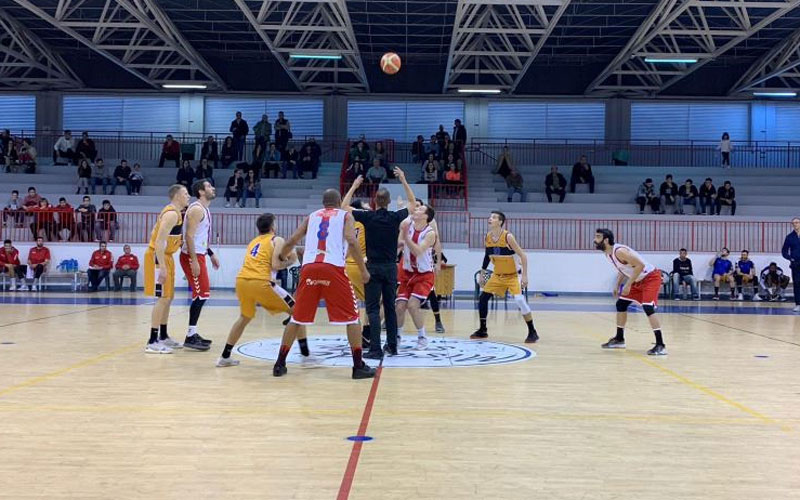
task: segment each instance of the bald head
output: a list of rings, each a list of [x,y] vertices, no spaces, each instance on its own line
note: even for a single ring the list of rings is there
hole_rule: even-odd
[[[329,208],[333,208],[341,206],[341,196],[338,190],[334,189],[327,189],[323,194],[322,202],[324,207]]]
[[[391,194],[386,188],[382,188],[377,191],[375,201],[378,208],[388,208],[391,202]]]

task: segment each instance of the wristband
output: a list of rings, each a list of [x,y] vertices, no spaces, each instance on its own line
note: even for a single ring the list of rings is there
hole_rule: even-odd
[[[209,248],[207,249],[207,253],[209,257],[213,257],[214,256],[214,252]]]

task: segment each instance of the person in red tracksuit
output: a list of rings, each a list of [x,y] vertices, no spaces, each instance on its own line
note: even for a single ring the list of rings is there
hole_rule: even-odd
[[[113,255],[107,249],[107,244],[104,240],[99,243],[99,249],[93,252],[89,265],[89,269],[87,270],[89,285],[89,292],[95,292],[104,280],[108,281],[110,278],[110,271],[113,266]]]
[[[36,246],[32,247],[29,251],[27,264],[29,268],[33,270],[33,278],[30,285],[30,289],[33,291],[37,291],[41,285],[41,276],[46,270],[51,258],[50,250],[44,246],[44,240],[40,235],[36,240]],[[25,288],[24,281],[21,289]]]
[[[137,256],[131,253],[131,247],[126,244],[123,248],[124,253],[117,261],[113,275],[115,286],[115,291],[121,291],[123,280],[126,277],[130,278],[130,291],[133,292],[136,290],[137,278],[137,271],[139,268],[139,262]]]
[[[12,246],[12,241],[6,238],[2,249],[0,249],[0,274],[4,273],[8,273],[11,278],[11,285],[8,291],[15,291],[16,289],[17,278],[23,281],[27,270],[27,266],[21,265],[19,259],[19,253],[17,249]]]

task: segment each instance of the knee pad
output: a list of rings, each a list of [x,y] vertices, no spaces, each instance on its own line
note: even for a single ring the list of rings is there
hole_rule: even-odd
[[[616,303],[616,308],[617,312],[626,312],[628,309],[631,303],[631,301],[619,298]]]
[[[520,294],[521,295],[514,295],[513,298],[520,311],[522,315],[526,315],[531,313],[531,309],[524,295]]]
[[[653,315],[656,311],[654,305],[642,305],[642,308],[645,313],[648,317]]]

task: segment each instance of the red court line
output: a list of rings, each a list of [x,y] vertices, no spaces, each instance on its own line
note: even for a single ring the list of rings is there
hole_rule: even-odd
[[[353,446],[348,463],[342,480],[337,498],[337,500],[348,500],[359,459],[363,441],[354,441]],[[366,433],[377,392],[378,387],[382,370],[382,364],[378,366],[364,410],[358,431],[356,436],[364,436]]]

